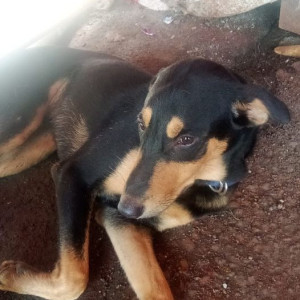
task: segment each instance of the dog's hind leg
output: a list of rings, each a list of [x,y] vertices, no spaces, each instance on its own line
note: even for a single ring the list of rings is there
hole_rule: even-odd
[[[53,300],[70,300],[77,299],[85,289],[88,281],[88,253],[89,231],[89,223],[92,206],[92,198],[88,190],[88,188],[76,166],[72,161],[67,161],[63,166],[59,167],[57,171],[53,173],[55,177],[57,198],[58,198],[59,226],[60,242],[59,259],[53,271],[48,273],[39,271],[21,262],[5,261],[0,267],[0,290],[12,291],[23,294],[29,294]]]
[[[173,298],[171,291],[156,258],[153,250],[151,237],[149,231],[144,227],[135,224],[121,217],[115,208],[103,208],[103,210],[98,210],[96,218],[98,223],[102,224],[105,228],[108,234],[122,266],[131,285],[140,300],[172,300]]]
[[[16,174],[21,172],[38,163],[56,150],[56,144],[53,135],[49,130],[43,130],[35,133],[22,145],[4,154],[0,155],[0,178]]]
[[[15,116],[19,115],[17,119],[14,118],[3,109],[0,114],[0,123],[2,127],[0,129],[0,178],[16,174],[38,163],[44,159],[50,154],[56,150],[56,144],[48,117],[49,110],[59,101],[68,82],[66,78],[58,80],[49,88],[48,101],[42,104],[38,107],[31,103],[27,103],[31,106],[29,111],[20,111],[20,108],[16,104],[12,109]],[[20,122],[24,122],[21,127]]]

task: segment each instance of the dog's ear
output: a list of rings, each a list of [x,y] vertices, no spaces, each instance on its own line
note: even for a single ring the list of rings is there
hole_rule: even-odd
[[[289,110],[285,104],[273,95],[264,89],[256,85],[246,84],[238,94],[240,98],[235,101],[232,106],[233,117],[234,123],[240,126],[245,126],[249,127],[258,126],[265,124],[269,119],[273,120],[279,123],[285,123],[289,122],[290,118]]]

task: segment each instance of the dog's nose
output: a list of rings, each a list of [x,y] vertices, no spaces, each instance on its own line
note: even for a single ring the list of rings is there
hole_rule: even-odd
[[[136,218],[140,217],[143,213],[144,209],[143,205],[140,203],[139,204],[139,199],[132,196],[131,196],[125,195],[127,196],[121,196],[120,203],[119,201],[118,208],[119,212],[124,216],[128,218]]]

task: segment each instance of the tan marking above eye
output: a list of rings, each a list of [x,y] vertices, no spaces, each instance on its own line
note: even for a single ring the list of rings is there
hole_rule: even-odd
[[[146,128],[149,126],[152,116],[152,109],[149,107],[147,107],[143,109],[142,112],[142,117],[144,124]]]
[[[246,103],[239,101],[234,104],[233,107],[236,112],[237,116],[239,113],[239,111],[245,112],[249,121],[256,125],[261,125],[267,122],[269,118],[269,112],[268,110],[261,100],[257,98],[255,98],[252,102]]]
[[[173,116],[169,123],[167,125],[166,133],[169,138],[174,138],[179,135],[184,126],[182,119],[177,116]]]

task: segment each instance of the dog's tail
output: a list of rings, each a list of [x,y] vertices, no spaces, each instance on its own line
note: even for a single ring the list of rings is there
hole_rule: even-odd
[[[41,48],[32,48],[25,50],[15,52],[0,60],[0,177],[16,174],[39,162],[51,153],[55,151],[56,147],[49,120],[49,116],[48,112],[52,104],[59,101],[60,97],[68,83],[68,78],[75,68],[86,60],[92,57],[101,57],[101,54],[92,52],[66,48],[45,47]]]

